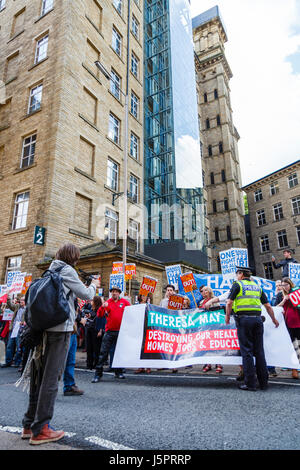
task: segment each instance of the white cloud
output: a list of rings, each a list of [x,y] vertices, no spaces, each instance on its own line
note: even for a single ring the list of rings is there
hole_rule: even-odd
[[[243,186],[300,158],[300,75],[293,74],[293,68],[286,58],[300,50],[300,0],[191,0],[192,12],[193,17],[218,4],[228,35],[228,41],[225,46],[226,55],[234,75],[230,83],[234,123],[240,135],[239,150]]]

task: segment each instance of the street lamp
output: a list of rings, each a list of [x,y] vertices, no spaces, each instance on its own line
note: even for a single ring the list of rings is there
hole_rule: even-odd
[[[124,187],[124,191],[123,196],[124,196],[123,215],[124,219],[123,226],[123,272],[125,275],[125,267],[127,259],[127,233],[128,193],[128,180],[127,176],[128,158],[128,135],[129,99],[128,95],[129,89],[129,62],[130,40],[130,0],[128,0],[128,10],[127,33],[127,50],[126,73],[126,89],[125,94],[121,89],[118,84],[113,78],[111,74],[104,66],[100,61],[96,61],[95,64],[96,66],[107,80],[113,81],[115,85],[125,98],[125,126],[124,149],[124,179],[123,183]]]

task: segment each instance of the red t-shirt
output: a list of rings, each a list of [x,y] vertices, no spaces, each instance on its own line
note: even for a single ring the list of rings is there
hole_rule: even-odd
[[[126,299],[122,298],[116,302],[110,298],[107,302],[109,307],[103,307],[105,306],[100,307],[97,313],[97,316],[101,317],[107,314],[106,322],[105,331],[119,331],[121,325],[123,314],[125,307],[131,305]]]

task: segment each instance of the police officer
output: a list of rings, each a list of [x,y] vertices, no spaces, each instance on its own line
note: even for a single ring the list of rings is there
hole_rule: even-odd
[[[274,315],[273,309],[269,303],[265,293],[255,282],[250,279],[251,273],[251,268],[247,267],[237,267],[236,270],[237,281],[233,283],[232,287],[229,294],[226,306],[226,324],[230,324],[230,316],[234,302],[234,314],[242,359],[244,374],[244,384],[239,384],[239,388],[243,390],[256,391],[255,367],[253,358],[255,357],[256,363],[256,373],[260,388],[263,390],[267,389],[268,383],[268,373],[263,346],[263,321],[261,317],[261,304],[263,304],[276,327],[280,326]]]

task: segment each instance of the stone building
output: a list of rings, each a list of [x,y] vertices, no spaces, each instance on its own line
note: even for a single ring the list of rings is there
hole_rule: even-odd
[[[87,0],[81,1],[33,0],[29,2],[2,0],[0,4],[0,80],[5,84],[1,89],[0,120],[0,163],[2,228],[0,234],[0,283],[5,282],[7,270],[20,270],[40,274],[37,264],[52,256],[63,242],[69,241],[83,247],[101,240],[116,243],[119,228],[122,234],[122,204],[125,133],[124,95],[128,67],[129,122],[128,137],[128,236],[135,241],[138,251],[142,245],[143,160],[143,0],[132,0],[128,22],[128,2],[120,0]],[[45,238],[38,244],[33,242],[36,225],[45,229]],[[94,64],[98,59],[105,68],[106,73],[102,73]]]
[[[195,63],[199,96],[198,97],[200,112],[201,128],[202,156],[205,186],[207,193],[207,216],[209,220],[209,238],[211,251],[212,271],[219,271],[218,252],[233,247],[246,247],[243,198],[241,187],[241,176],[238,149],[239,134],[233,123],[229,84],[232,74],[230,67],[226,58],[224,45],[227,41],[227,34],[218,7],[214,7],[193,19],[193,36],[195,51]]]
[[[249,211],[251,232],[256,271],[256,275],[269,279],[281,279],[281,270],[273,267],[271,259],[273,254],[277,263],[283,259],[283,252],[285,248],[290,248],[295,251],[293,257],[300,263],[300,160],[299,160],[278,170],[243,187],[247,195]]]

